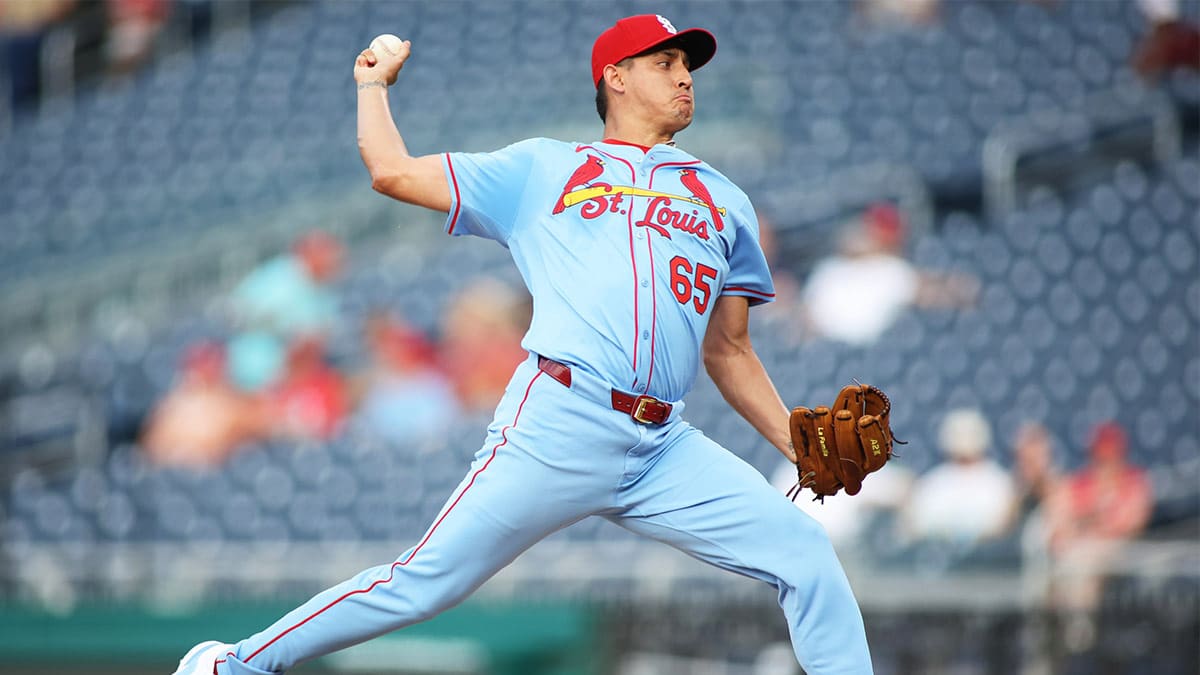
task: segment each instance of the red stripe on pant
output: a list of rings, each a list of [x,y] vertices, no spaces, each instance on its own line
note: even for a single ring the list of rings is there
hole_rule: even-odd
[[[263,651],[279,640],[344,600],[354,595],[368,593],[380,584],[388,583],[393,579],[396,568],[409,564],[471,487],[479,475],[490,466],[499,449],[507,443],[507,431],[516,426],[533,384],[544,372],[538,371],[530,381],[523,398],[514,417],[513,422],[501,431],[502,441],[492,448],[491,454],[483,465],[471,477],[468,483],[442,515],[437,520],[422,540],[404,560],[393,563],[388,577],[374,582],[366,588],[347,592],[266,643],[243,660],[248,666],[250,661]],[[215,665],[226,661],[226,659],[217,660]]]

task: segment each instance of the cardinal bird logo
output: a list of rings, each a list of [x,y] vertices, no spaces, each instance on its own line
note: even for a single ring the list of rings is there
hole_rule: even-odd
[[[710,193],[706,187],[700,180],[694,169],[687,168],[679,170],[680,181],[683,186],[688,189],[695,198],[705,204],[711,212],[713,224],[717,231],[722,231],[724,226],[720,212],[714,203]]]
[[[568,180],[555,204],[552,213],[558,214],[564,211],[566,207],[565,198],[567,194],[579,187],[589,184],[603,173],[605,162],[595,155],[589,155],[584,163],[575,170]]]

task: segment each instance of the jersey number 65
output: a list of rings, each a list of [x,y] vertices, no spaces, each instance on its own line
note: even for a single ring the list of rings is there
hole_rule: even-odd
[[[676,256],[670,260],[671,274],[671,287],[677,301],[685,305],[690,302],[698,314],[704,314],[710,301],[712,292],[711,281],[716,279],[718,271],[712,267],[699,263],[694,264],[683,256]]]

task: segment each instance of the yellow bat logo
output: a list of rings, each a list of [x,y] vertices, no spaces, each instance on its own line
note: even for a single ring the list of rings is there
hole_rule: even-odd
[[[563,205],[567,208],[591,199],[619,194],[634,196],[655,197],[660,197],[687,202],[707,209],[709,205],[700,200],[673,194],[650,190],[629,186],[594,186],[571,191],[562,197]],[[726,215],[726,209],[718,206],[717,211],[722,215]]]

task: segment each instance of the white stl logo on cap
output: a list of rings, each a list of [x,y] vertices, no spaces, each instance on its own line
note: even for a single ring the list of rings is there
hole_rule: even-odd
[[[676,34],[677,30],[670,21],[661,15],[656,15],[657,19],[664,28],[667,31],[672,34]]]

